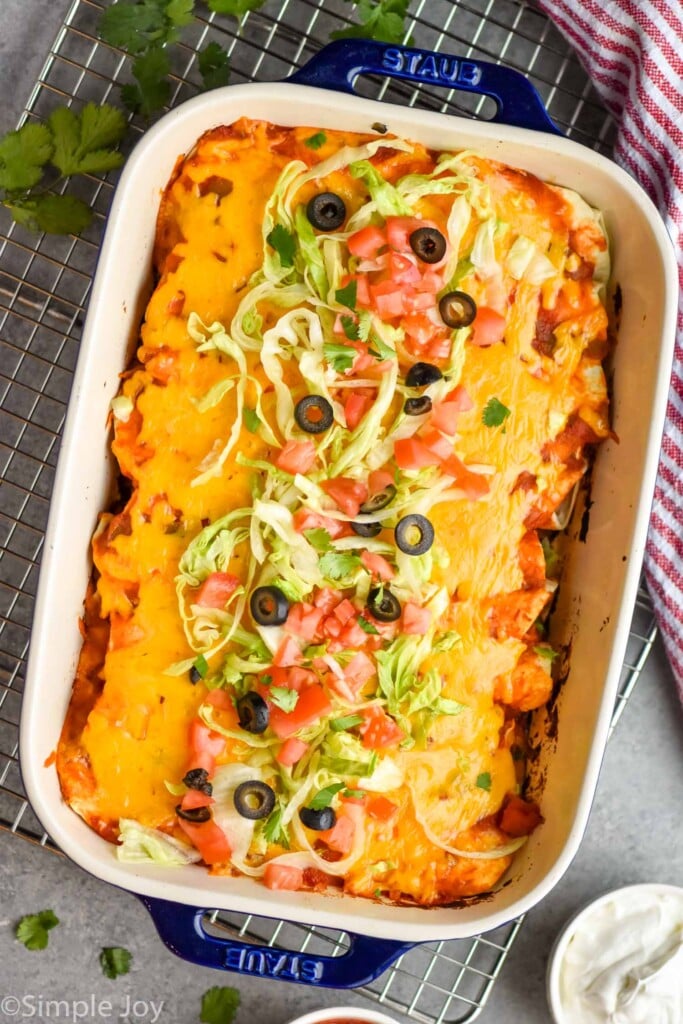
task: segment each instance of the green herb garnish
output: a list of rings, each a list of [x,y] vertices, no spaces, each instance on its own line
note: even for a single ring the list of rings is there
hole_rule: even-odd
[[[266,240],[271,247],[277,252],[280,262],[283,267],[292,267],[294,262],[294,258],[296,251],[296,238],[284,225],[277,223],[267,236]]]
[[[488,427],[496,427],[501,426],[510,415],[511,411],[496,397],[492,397],[488,401],[483,411],[482,418],[483,424]]]
[[[253,434],[257,432],[261,422],[259,417],[255,410],[245,407],[243,411],[243,420],[248,431]]]
[[[352,368],[353,363],[356,357],[357,353],[355,349],[347,345],[332,343],[327,343],[323,345],[323,352],[324,356],[337,373],[342,373]]]
[[[272,686],[268,692],[268,696],[272,703],[286,713],[293,711],[298,701],[299,695],[297,691],[288,687]]]
[[[336,732],[345,731],[363,723],[364,719],[362,715],[358,714],[351,714],[330,720],[330,728]]]
[[[201,1024],[232,1024],[240,1004],[240,994],[235,988],[226,986],[215,986],[206,991],[202,996],[200,1018]]]
[[[113,980],[119,976],[129,973],[130,967],[132,960],[132,955],[127,949],[120,947],[103,947],[99,956],[99,962],[105,976]]]
[[[209,670],[209,665],[204,655],[200,654],[195,660],[192,667],[196,670],[197,674],[203,679],[205,678]]]
[[[40,912],[22,917],[18,923],[15,932],[16,937],[28,950],[35,951],[45,949],[48,944],[48,932],[60,922],[52,910],[45,910]]]
[[[230,61],[227,51],[216,42],[212,41],[202,50],[198,53],[197,62],[203,85],[203,90],[209,90],[227,85],[230,77]]]
[[[477,787],[486,791],[490,791],[491,787],[491,774],[488,772],[483,772],[478,775],[476,781],[476,785]]]
[[[345,287],[335,290],[335,299],[337,303],[350,309],[355,311],[357,299],[357,282],[351,279]]]
[[[345,788],[345,783],[341,782],[332,784],[318,791],[306,805],[313,810],[320,810],[330,806],[333,798],[340,791]]]
[[[327,137],[323,131],[319,131],[304,140],[304,144],[309,148],[313,150],[318,150],[325,144]]]

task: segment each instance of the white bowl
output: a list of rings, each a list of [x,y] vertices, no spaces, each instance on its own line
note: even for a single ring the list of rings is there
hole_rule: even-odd
[[[293,1019],[287,1024],[338,1024],[346,1024],[352,1022],[360,1024],[397,1024],[394,1018],[390,1018],[384,1014],[371,1010],[366,1010],[355,1007],[338,1006],[310,1012],[302,1016]]]
[[[550,953],[546,979],[546,990],[548,1002],[555,1024],[578,1024],[577,1020],[571,1020],[562,1004],[561,979],[561,972],[568,946],[572,940],[590,921],[591,914],[609,902],[625,905],[632,903],[635,897],[642,896],[654,900],[657,896],[678,900],[681,908],[680,913],[683,921],[683,887],[658,883],[641,883],[609,891],[580,909],[565,925],[559,934]]]

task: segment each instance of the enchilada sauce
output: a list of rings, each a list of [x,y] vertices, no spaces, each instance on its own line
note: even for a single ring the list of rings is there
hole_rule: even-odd
[[[491,889],[509,865],[520,836],[505,822],[541,821],[532,802],[519,812],[526,712],[543,704],[551,692],[553,651],[541,625],[556,583],[548,556],[558,510],[586,469],[586,448],[610,435],[602,359],[608,326],[596,267],[604,266],[606,242],[598,220],[582,201],[527,174],[470,153],[447,165],[419,144],[401,149],[369,136],[327,131],[319,149],[308,144],[316,131],[244,120],[205,134],[178,167],[161,200],[154,257],[158,280],[146,311],[136,362],[124,376],[111,446],[131,495],[120,512],[103,512],[93,541],[94,577],[86,602],[83,651],[56,761],[64,798],[100,833],[113,839],[122,818],[186,841],[176,810],[193,756],[213,775],[232,762],[257,764],[257,773],[277,791],[280,809],[309,779],[296,765],[309,763],[319,789],[337,784],[329,800],[342,829],[304,833],[294,812],[285,831],[255,827],[247,861],[253,868],[293,850],[311,851],[306,870],[288,872],[286,885],[331,879],[340,860],[347,893],[434,905]],[[313,570],[333,565],[323,582],[288,596],[298,625],[286,647],[264,650],[244,602],[241,623],[253,645],[220,644],[244,590],[278,576],[293,544],[273,548],[278,533],[257,525],[267,558],[257,561],[247,519],[225,527],[230,556],[208,568],[200,558],[190,571],[188,551],[213,523],[259,499],[286,510],[280,537],[312,537]],[[307,243],[317,256],[306,264],[294,215],[319,191],[342,197],[349,225],[372,226],[380,243],[366,256],[350,256],[352,229]],[[403,509],[383,521],[379,539],[356,539],[342,510],[341,480],[352,480],[361,502],[373,481],[396,487]],[[295,401],[314,389],[311,379],[323,382],[335,411],[336,443],[278,420],[285,390]],[[429,517],[435,536],[432,550],[419,558],[397,555],[392,533],[398,517],[416,511]],[[260,747],[240,732],[232,701],[254,687],[269,703],[273,720]],[[432,269],[395,240],[417,220],[436,226],[448,240],[448,254]],[[481,313],[480,323],[453,331],[438,320],[438,297],[453,288],[466,292]],[[370,585],[388,586],[400,596],[401,619],[376,623],[364,607]],[[312,452],[311,488],[291,497],[292,477],[271,469]],[[404,373],[419,359],[439,368],[439,381],[420,391],[403,388]],[[373,435],[363,449],[358,435],[393,371],[397,380]],[[391,655],[402,635],[424,655],[406,674]],[[419,417],[400,415],[407,395],[433,394],[432,411]],[[217,602],[199,588],[217,570],[236,581]],[[344,148],[355,158],[318,177],[305,171]],[[319,689],[318,716],[292,727]],[[191,746],[200,735],[213,735],[214,753]],[[357,464],[344,465],[344,452],[356,443],[361,453]],[[275,327],[283,342],[268,357],[266,341]],[[303,182],[288,195],[281,176],[289,172]],[[322,299],[311,291],[316,274],[330,289]],[[300,321],[282,319],[297,307],[306,312]],[[238,870],[228,862],[211,867],[216,873]],[[396,188],[382,196],[377,180]],[[331,552],[348,560],[322,562]],[[378,732],[381,714],[392,728]],[[255,294],[249,320],[242,313]],[[264,240],[264,216],[273,222]]]

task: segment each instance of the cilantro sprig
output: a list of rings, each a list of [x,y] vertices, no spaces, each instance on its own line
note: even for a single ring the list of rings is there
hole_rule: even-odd
[[[106,977],[113,980],[122,975],[129,973],[130,967],[132,960],[132,954],[126,949],[122,947],[103,947],[99,956],[99,962],[103,972]]]
[[[201,1002],[200,1021],[204,1024],[232,1024],[240,1004],[240,994],[235,988],[227,986],[214,986],[203,994]]]
[[[16,222],[32,230],[58,234],[80,234],[91,223],[93,211],[84,201],[72,195],[56,194],[48,189],[76,175],[105,173],[121,166],[124,158],[117,148],[126,131],[126,119],[121,111],[107,104],[100,106],[90,102],[79,113],[67,107],[56,108],[44,122],[31,122],[0,137],[0,203],[6,207]]]
[[[491,397],[487,402],[482,414],[482,421],[485,426],[490,427],[497,427],[503,425],[505,421],[511,414],[511,410],[504,405],[497,397]]]
[[[405,41],[406,32],[405,21],[407,14],[410,0],[345,0],[356,7],[360,20],[359,24],[352,25],[345,29],[336,31],[331,34],[332,38],[352,38],[361,37],[370,38],[389,43],[399,43]]]
[[[53,910],[44,910],[34,914],[26,915],[19,920],[15,932],[16,937],[29,951],[38,951],[46,948],[48,944],[48,932],[60,923]]]

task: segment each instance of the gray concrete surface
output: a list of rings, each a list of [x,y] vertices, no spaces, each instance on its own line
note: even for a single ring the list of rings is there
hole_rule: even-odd
[[[79,1000],[77,1012],[83,1014],[83,1003],[95,999],[95,1010],[80,1018],[94,1024],[107,1019],[125,1019],[147,1024],[157,1019],[166,1024],[190,1024],[198,1019],[201,994],[213,984],[236,984],[243,1000],[237,1023],[282,1024],[294,1015],[317,1006],[345,1003],[371,1004],[361,996],[312,991],[283,983],[241,979],[185,964],[167,951],[158,940],[147,913],[134,897],[94,880],[65,859],[7,835],[0,834],[0,1024],[8,1024],[26,1018],[64,1022],[73,1018],[46,1000]],[[683,884],[683,719],[668,666],[658,645],[609,746],[587,832],[579,853],[564,879],[527,919],[484,1011],[479,1017],[480,1024],[548,1024],[550,1018],[544,997],[544,975],[549,949],[562,923],[583,903],[608,888],[645,880]],[[68,0],[0,0],[4,27],[0,37],[0,131],[13,124],[28,94],[59,23],[68,6]],[[51,906],[61,921],[44,952],[28,952],[13,939],[13,925],[21,915]],[[104,978],[96,960],[104,945],[123,945],[135,956],[131,974],[114,982]],[[19,1009],[11,1000],[2,1005],[3,995],[25,1001]],[[134,1001],[134,1014],[123,1016]]]

